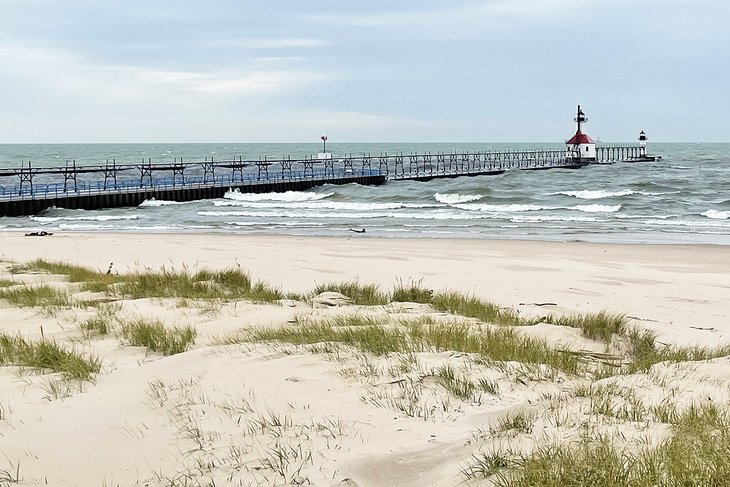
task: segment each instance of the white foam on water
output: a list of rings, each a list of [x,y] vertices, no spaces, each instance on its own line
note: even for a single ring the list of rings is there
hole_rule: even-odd
[[[646,192],[629,190],[624,190],[613,192],[602,190],[582,190],[578,191],[564,191],[552,193],[548,195],[564,195],[574,197],[580,199],[586,199],[588,200],[628,196],[638,194],[646,196],[655,196],[661,194],[659,193]]]
[[[62,230],[104,230],[119,229],[112,225],[101,225],[85,224],[80,223],[76,224],[61,224],[57,227]]]
[[[157,200],[153,198],[148,200],[143,201],[138,207],[144,208],[145,207],[159,207],[177,205],[183,204],[182,202],[162,200]]]
[[[333,195],[334,193],[321,193],[304,192],[288,191],[281,193],[241,193],[238,189],[226,192],[223,198],[239,201],[251,202],[264,201],[300,202],[305,201],[314,201],[324,199]]]
[[[140,218],[140,215],[99,215],[89,216],[86,215],[82,216],[66,216],[54,217],[32,216],[29,218],[40,223],[53,223],[61,221],[96,221],[100,222],[130,220],[136,220]]]
[[[435,200],[441,203],[453,205],[454,204],[460,204],[467,203],[480,200],[484,197],[481,195],[463,195],[455,193],[436,193],[433,195]]]
[[[630,220],[637,219],[664,219],[676,217],[676,215],[616,215],[615,217],[619,219],[632,219]]]
[[[691,220],[646,220],[641,222],[648,225],[665,226],[697,227],[730,228],[730,222],[714,220],[705,220],[701,221]]]
[[[711,219],[723,220],[730,219],[730,211],[720,211],[711,209],[701,213],[701,215]]]
[[[238,217],[261,218],[306,218],[319,219],[330,218],[335,219],[352,218],[356,219],[375,218],[382,218],[395,216],[394,214],[386,213],[333,213],[310,211],[312,212],[304,211],[198,211],[196,215],[211,217]]]
[[[592,204],[590,205],[578,205],[567,208],[570,209],[577,210],[582,212],[591,213],[611,213],[619,211],[623,205],[606,205]]]
[[[324,209],[354,211],[383,210],[390,210],[416,208],[438,208],[443,206],[434,204],[423,204],[392,202],[393,203],[371,203],[341,202],[322,200],[302,202],[285,202],[281,201],[261,202],[233,201],[213,201],[215,207],[239,207],[261,209],[289,208],[296,209]]]
[[[224,223],[228,225],[239,226],[274,226],[297,227],[321,227],[326,225],[324,223],[312,222],[284,222],[280,221],[252,222],[229,221]]]
[[[509,213],[516,212],[522,212],[546,210],[559,209],[557,208],[546,207],[537,205],[523,204],[497,205],[487,204],[460,204],[453,207],[464,210],[469,210],[487,212],[496,212],[500,213],[505,212]]]
[[[515,215],[510,220],[511,222],[518,223],[529,223],[552,222],[587,222],[585,223],[601,221],[594,217],[568,216],[546,215]]]

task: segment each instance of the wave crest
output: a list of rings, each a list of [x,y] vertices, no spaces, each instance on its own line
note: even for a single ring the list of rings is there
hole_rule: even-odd
[[[237,188],[236,190],[226,192],[223,198],[237,201],[252,202],[266,201],[297,202],[314,201],[328,198],[335,193],[318,193],[306,192],[288,191],[281,193],[242,193]]]
[[[95,221],[100,222],[124,220],[136,220],[141,217],[138,215],[98,215],[94,216],[64,216],[54,217],[32,216],[29,218],[40,223],[52,223],[62,221]]]
[[[647,196],[655,196],[661,193],[657,193],[629,190],[624,190],[612,192],[603,190],[582,190],[578,191],[563,191],[549,194],[554,195],[562,195],[574,197],[578,199],[583,199],[590,200],[607,198],[628,196],[637,194]]]
[[[613,213],[619,211],[623,205],[606,205],[592,204],[590,205],[578,205],[568,208],[583,212],[590,213]]]
[[[177,205],[183,204],[182,202],[163,200],[156,200],[155,198],[151,198],[151,199],[143,201],[138,207],[159,207]]]
[[[711,219],[716,219],[723,220],[730,219],[730,211],[720,211],[711,209],[701,213],[701,215]]]
[[[481,195],[463,195],[455,193],[436,193],[433,195],[435,200],[441,203],[448,204],[460,204],[472,202],[477,201],[484,197]]]

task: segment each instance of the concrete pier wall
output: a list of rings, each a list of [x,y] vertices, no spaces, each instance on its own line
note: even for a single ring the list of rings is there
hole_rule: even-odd
[[[45,198],[40,198],[29,195],[10,200],[0,200],[0,216],[15,217],[35,214],[52,207],[71,209],[96,210],[105,208],[134,207],[149,199],[183,202],[204,199],[221,198],[232,188],[248,193],[260,193],[294,191],[302,191],[325,184],[340,185],[354,183],[366,185],[377,185],[385,183],[386,179],[385,175],[338,177],[334,178],[290,181],[267,181],[255,184],[220,186],[167,188],[158,190],[151,188],[140,188],[134,191],[120,191],[110,190],[102,193],[90,194],[82,194],[68,193],[62,196]]]

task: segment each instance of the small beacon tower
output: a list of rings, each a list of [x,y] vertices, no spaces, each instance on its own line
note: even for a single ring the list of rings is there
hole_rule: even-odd
[[[582,125],[588,121],[584,113],[581,109],[580,105],[578,105],[576,118],[574,120],[577,124],[577,131],[573,137],[566,141],[567,157],[569,161],[589,163],[596,161],[596,143],[587,134],[582,133]]]
[[[320,160],[328,160],[332,159],[332,153],[328,153],[326,150],[326,141],[328,140],[328,136],[324,135],[323,135],[319,138],[321,139],[323,143],[323,147],[322,152],[318,153],[318,155],[317,159]]]
[[[646,157],[647,139],[648,141],[648,139],[644,131],[642,130],[639,135],[638,142],[639,140],[640,157]]]

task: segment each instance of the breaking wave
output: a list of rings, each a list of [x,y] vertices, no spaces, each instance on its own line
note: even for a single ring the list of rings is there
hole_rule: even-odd
[[[454,193],[436,193],[433,195],[435,200],[441,203],[448,204],[460,204],[467,203],[480,200],[484,197],[481,195],[462,195]]]
[[[141,217],[138,215],[97,215],[93,216],[63,216],[55,217],[31,216],[30,219],[41,223],[53,223],[61,221],[94,221],[101,222],[127,220],[136,220]]]
[[[497,205],[485,204],[463,204],[459,205],[454,205],[455,208],[466,210],[472,210],[486,212],[505,212],[509,213],[516,212],[539,211],[543,210],[558,209],[556,208],[546,207],[537,205],[523,204]]]
[[[293,202],[315,201],[327,198],[335,193],[318,193],[306,192],[288,191],[281,193],[242,193],[237,189],[232,191],[228,191],[224,196],[225,199],[248,202],[270,201]]]
[[[711,219],[723,220],[730,219],[730,211],[720,211],[711,209],[701,213],[701,215]]]
[[[157,200],[153,198],[148,200],[143,201],[138,207],[159,207],[177,205],[183,204],[182,202],[162,200]]]
[[[590,205],[578,205],[568,208],[588,213],[611,213],[619,211],[623,205],[606,205],[592,204]]]
[[[603,190],[581,190],[579,191],[563,191],[554,193],[550,193],[550,195],[562,195],[574,197],[580,199],[586,199],[588,200],[628,196],[636,194],[647,196],[655,196],[661,193],[641,192],[643,191],[624,190],[615,192],[611,192]]]
[[[342,202],[321,200],[298,202],[272,201],[258,201],[256,202],[219,200],[213,202],[214,206],[219,207],[252,208],[264,209],[269,208],[318,209],[345,210],[355,211],[380,210],[392,210],[408,208],[437,208],[442,205],[432,204],[402,203],[398,202],[390,203],[372,203]]]

